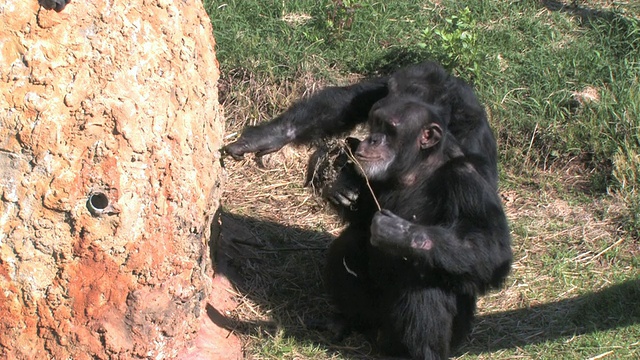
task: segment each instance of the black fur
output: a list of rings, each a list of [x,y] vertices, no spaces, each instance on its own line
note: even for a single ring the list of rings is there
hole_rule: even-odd
[[[326,265],[325,282],[336,307],[341,328],[363,332],[386,354],[417,359],[442,359],[449,356],[450,349],[464,339],[470,329],[477,297],[501,284],[509,272],[512,257],[508,224],[497,192],[496,144],[483,110],[469,86],[449,75],[438,64],[426,63],[400,70],[389,77],[344,88],[329,88],[309,99],[298,103],[273,121],[244,131],[239,140],[224,149],[236,159],[247,152],[263,153],[277,150],[287,142],[308,142],[320,137],[342,133],[367,117],[370,135],[362,141],[351,139],[349,145],[357,160],[365,166],[359,170],[341,158],[339,176],[329,188],[345,193],[345,187],[352,195],[345,202],[345,215],[349,225],[330,246]],[[375,174],[370,183],[373,195],[362,176],[361,172]],[[383,210],[378,211],[375,198]]]
[[[468,334],[475,309],[476,297],[501,284],[510,269],[511,257],[509,227],[498,196],[493,185],[481,173],[488,171],[486,159],[475,154],[465,154],[454,137],[446,130],[438,144],[417,154],[412,148],[422,128],[434,121],[446,129],[446,121],[440,117],[442,109],[423,104],[432,109],[422,123],[406,122],[407,112],[402,110],[403,119],[388,143],[395,148],[399,157],[389,170],[392,174],[382,181],[369,182],[383,211],[376,211],[373,197],[363,184],[359,190],[360,195],[352,207],[349,226],[330,246],[326,269],[326,283],[345,324],[370,336],[385,353],[396,356],[408,356],[414,359],[443,359],[448,357],[450,348],[458,344]],[[409,108],[401,98],[388,98],[389,102],[382,102],[382,107]],[[391,111],[388,118],[393,118],[399,111]],[[398,146],[392,142],[401,139]],[[412,161],[404,162],[406,155]]]
[[[367,121],[369,113],[375,103],[391,94],[398,94],[420,98],[423,102],[439,106],[448,113],[446,121],[450,131],[457,139],[465,152],[477,154],[487,160],[490,180],[492,184],[497,185],[497,157],[496,142],[487,120],[485,112],[470,86],[460,79],[448,74],[444,68],[433,62],[426,62],[398,70],[390,76],[367,80],[347,87],[329,87],[304,100],[297,102],[282,114],[269,122],[252,127],[247,127],[236,141],[224,147],[224,152],[239,160],[246,153],[255,153],[259,156],[276,151],[288,143],[310,143],[315,140],[345,134],[359,124]]]

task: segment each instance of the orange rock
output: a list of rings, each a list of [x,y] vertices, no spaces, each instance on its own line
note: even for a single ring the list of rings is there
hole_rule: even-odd
[[[211,25],[200,1],[73,1],[60,13],[44,10],[35,1],[5,0],[0,17],[0,289],[0,359],[40,359],[175,358],[192,346],[207,317],[205,308],[210,301],[212,269],[208,246],[211,220],[218,207],[222,174],[217,155],[222,144],[223,124],[217,99],[218,64],[215,55]]]

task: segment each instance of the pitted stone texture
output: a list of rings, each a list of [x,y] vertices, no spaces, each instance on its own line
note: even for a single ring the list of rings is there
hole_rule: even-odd
[[[217,97],[218,69],[210,21],[200,1],[189,0],[73,1],[60,13],[41,9],[36,0],[4,0],[0,6],[0,290],[0,359],[172,358],[195,337],[210,289],[209,226],[218,204],[221,173],[217,153],[222,144],[222,119]],[[87,202],[93,193],[107,198],[107,204]]]

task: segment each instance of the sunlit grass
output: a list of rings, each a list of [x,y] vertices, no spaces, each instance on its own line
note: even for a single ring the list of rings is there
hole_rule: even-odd
[[[480,358],[575,359],[640,357],[640,269],[640,8],[637,4],[596,1],[559,2],[555,1],[439,1],[435,2],[311,1],[204,1],[214,26],[222,73],[221,90],[229,132],[238,131],[246,124],[268,120],[284,110],[291,102],[328,84],[344,84],[423,59],[462,59],[450,62],[450,71],[472,82],[487,110],[499,143],[501,192],[512,228],[515,262],[506,289],[481,299],[475,332],[459,354],[462,359]],[[256,224],[253,233],[265,246],[304,245],[300,251],[248,250],[235,254],[234,261],[246,269],[242,278],[252,280],[238,286],[248,310],[239,311],[238,319],[250,320],[258,314],[266,324],[244,327],[249,354],[257,359],[346,359],[369,358],[370,347],[359,338],[334,343],[326,334],[307,329],[302,317],[324,317],[328,308],[319,275],[327,239],[310,236],[325,231],[335,236],[341,226],[308,191],[300,187],[304,177],[305,149],[286,150],[263,170],[248,162],[228,164],[229,177],[224,203],[229,212],[280,224]],[[447,21],[461,13],[468,6],[474,25],[474,51],[461,58],[446,49],[464,52],[464,43],[423,46],[425,29],[447,29]]]

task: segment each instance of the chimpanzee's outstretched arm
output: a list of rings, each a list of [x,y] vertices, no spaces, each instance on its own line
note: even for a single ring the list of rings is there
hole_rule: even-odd
[[[365,81],[346,87],[330,87],[322,90],[309,98],[297,102],[282,114],[270,121],[259,125],[246,127],[238,139],[224,147],[223,151],[236,159],[241,159],[245,153],[254,153],[258,156],[277,151],[288,143],[308,143],[315,140],[344,133],[352,129],[358,124],[366,121],[370,109],[374,103],[386,96],[388,92],[386,78],[379,78]]]
[[[457,278],[471,280],[477,284],[487,284],[496,285],[494,279],[505,277],[500,271],[507,271],[511,262],[510,237],[506,220],[499,214],[501,210],[497,209],[495,218],[477,225],[474,220],[462,219],[451,226],[425,226],[416,224],[403,219],[388,210],[383,210],[375,214],[371,227],[371,244],[375,246],[412,260],[416,266],[432,269],[441,269],[443,274]]]

